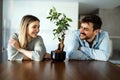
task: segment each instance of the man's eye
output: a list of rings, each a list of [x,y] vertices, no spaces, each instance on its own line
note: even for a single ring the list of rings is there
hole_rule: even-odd
[[[86,28],[85,28],[86,31],[90,30]]]
[[[83,27],[80,27],[80,29],[83,29]]]
[[[85,29],[83,30],[89,31],[89,29],[88,28],[80,27],[80,29]]]

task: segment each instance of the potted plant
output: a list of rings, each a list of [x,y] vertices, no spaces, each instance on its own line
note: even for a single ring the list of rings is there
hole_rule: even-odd
[[[67,28],[70,27],[69,22],[72,22],[72,19],[67,17],[66,16],[64,13],[61,13],[57,12],[55,7],[54,6],[51,10],[50,8],[49,15],[47,18],[48,19],[53,22],[54,22],[55,26],[56,24],[56,29],[53,29],[53,32],[54,38],[58,38],[59,42],[58,47],[56,50],[52,51],[51,52],[51,58],[56,61],[61,61],[65,60],[66,54],[66,52],[64,50],[64,43],[65,35],[65,31],[69,29]]]

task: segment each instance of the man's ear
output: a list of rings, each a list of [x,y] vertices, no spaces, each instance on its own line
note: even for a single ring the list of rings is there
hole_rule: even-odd
[[[95,31],[95,35],[97,35],[99,33],[100,29],[96,29]]]

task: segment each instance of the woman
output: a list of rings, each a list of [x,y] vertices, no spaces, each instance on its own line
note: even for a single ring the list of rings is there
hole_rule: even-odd
[[[50,56],[47,52],[46,54],[46,50],[42,37],[38,35],[37,35],[39,31],[40,24],[40,20],[36,17],[32,15],[26,15],[22,18],[20,26],[19,34],[15,33],[14,34],[10,36],[10,38],[8,42],[8,60],[29,60],[40,61],[44,59],[42,58],[50,58]]]

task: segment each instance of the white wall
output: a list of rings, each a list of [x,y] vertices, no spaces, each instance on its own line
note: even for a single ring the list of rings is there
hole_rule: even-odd
[[[2,61],[2,0],[0,0],[0,64]]]
[[[110,9],[100,9],[99,11],[99,15],[102,19],[103,20],[103,24],[102,29],[106,30],[106,32],[107,30],[110,36],[111,41],[112,39],[113,47],[113,52],[114,54],[119,53],[120,55],[120,44],[119,46],[120,42],[120,7],[116,7],[118,8]]]
[[[57,39],[53,40],[54,35],[53,37],[52,31],[54,24],[50,22],[45,18],[48,16],[50,8],[54,7],[52,6],[56,7],[57,11],[63,13],[65,13],[67,17],[68,17],[72,18],[73,22],[70,23],[71,27],[70,30],[74,30],[77,29],[78,23],[77,24],[78,20],[78,2],[62,1],[46,1],[42,0],[44,1],[36,0],[4,0],[3,3],[3,36],[6,36],[2,38],[4,42],[3,47],[7,47],[7,41],[11,33],[18,32],[20,21],[23,16],[27,14],[31,14],[34,15],[40,19],[40,32],[39,34],[43,37],[44,41],[47,51],[48,52],[50,53],[50,51],[56,49],[57,47],[58,42]]]
[[[109,32],[111,37],[118,36],[120,39],[120,7],[112,9],[101,9],[99,10],[99,14],[103,21],[103,28],[102,26],[103,29],[108,31]]]

